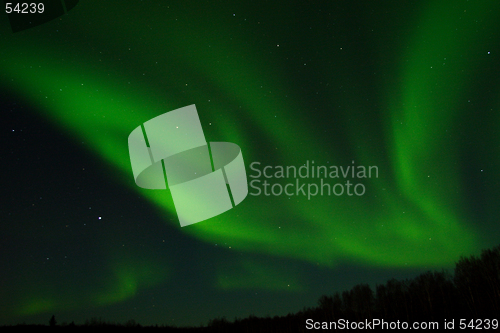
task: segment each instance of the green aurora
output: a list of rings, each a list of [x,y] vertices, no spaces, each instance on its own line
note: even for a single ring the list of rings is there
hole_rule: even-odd
[[[12,34],[6,21],[0,25],[0,87],[56,126],[76,147],[86,149],[103,161],[102,168],[114,183],[148,200],[164,220],[164,233],[179,232],[192,241],[210,245],[227,243],[226,250],[241,254],[228,261],[213,258],[213,269],[202,272],[216,292],[257,290],[293,293],[309,290],[305,275],[298,268],[303,262],[333,273],[345,263],[390,270],[449,268],[460,256],[475,253],[497,241],[498,190],[489,186],[499,183],[500,156],[499,131],[500,84],[492,73],[498,71],[500,3],[496,1],[436,1],[418,2],[369,2],[361,7],[334,1],[323,4],[245,4],[224,6],[205,2],[170,4],[155,2],[113,2],[82,1],[64,16],[39,27]],[[362,196],[315,196],[248,196],[239,206],[217,217],[180,229],[169,191],[145,190],[134,185],[126,139],[132,130],[154,116],[191,104],[197,106],[207,141],[230,141],[240,146],[249,176],[251,163],[258,160],[263,165],[301,165],[313,159],[317,165],[378,165],[379,176],[362,180],[367,192]],[[117,304],[134,298],[140,291],[164,285],[174,288],[172,280],[179,272],[174,253],[114,252],[115,241],[96,236],[104,255],[96,277],[83,281],[83,287],[75,289],[72,282],[62,286],[50,273],[35,281],[17,283],[10,301],[3,299],[2,306],[12,318]],[[476,193],[483,191],[484,200],[474,207]],[[67,282],[77,278],[78,272],[69,270]]]

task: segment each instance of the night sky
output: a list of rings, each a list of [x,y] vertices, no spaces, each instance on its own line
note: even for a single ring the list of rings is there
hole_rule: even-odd
[[[133,319],[141,324],[200,325],[212,318],[282,315],[316,305],[319,296],[345,290],[359,283],[380,284],[392,278],[410,278],[428,270],[451,269],[460,256],[468,256],[499,244],[500,152],[500,1],[244,1],[84,1],[60,18],[14,34],[4,13],[0,15],[1,198],[0,203],[0,324],[44,323],[54,314],[58,322],[82,323],[93,316],[120,323]],[[292,195],[264,195],[251,186],[246,200],[224,214],[181,228],[169,190],[147,190],[135,185],[128,148],[128,135],[139,125],[161,114],[195,103],[206,139],[236,143],[241,149],[249,181],[266,181],[277,190],[292,182]],[[276,166],[313,166],[377,167],[379,177],[275,178]],[[346,179],[364,189],[363,195],[303,195],[294,184],[346,184]],[[266,165],[272,178],[257,177]]]

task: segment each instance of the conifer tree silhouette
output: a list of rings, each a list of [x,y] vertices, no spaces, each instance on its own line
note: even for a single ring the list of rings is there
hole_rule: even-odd
[[[51,327],[55,327],[57,323],[56,318],[55,320],[55,315],[52,315],[52,316],[49,321],[49,326]]]

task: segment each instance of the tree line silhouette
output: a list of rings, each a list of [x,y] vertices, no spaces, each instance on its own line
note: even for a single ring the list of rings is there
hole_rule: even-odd
[[[58,325],[54,315],[49,319],[49,327],[92,328],[104,327],[143,328],[160,328],[165,331],[202,332],[305,332],[312,330],[305,327],[307,319],[317,322],[333,322],[341,320],[353,322],[362,322],[380,319],[387,321],[404,321],[408,323],[426,321],[439,322],[442,330],[444,321],[455,319],[469,320],[500,319],[500,245],[492,249],[485,250],[478,256],[461,257],[455,265],[453,274],[446,271],[436,272],[429,271],[411,279],[400,280],[392,279],[381,285],[376,285],[374,290],[367,284],[360,284],[347,291],[339,292],[329,296],[321,296],[316,307],[305,308],[297,313],[279,316],[259,318],[255,316],[235,320],[231,322],[224,317],[212,319],[204,327],[179,328],[167,326],[142,326],[131,319],[125,324],[107,323],[103,320],[94,318],[86,321],[83,325],[67,324]],[[31,325],[16,325],[21,328]]]

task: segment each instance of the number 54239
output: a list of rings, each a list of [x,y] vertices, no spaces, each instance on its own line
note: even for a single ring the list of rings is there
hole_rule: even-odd
[[[31,13],[31,14],[38,13],[43,13],[44,11],[44,4],[42,3],[6,3],[6,7],[5,10],[7,14],[14,13],[22,14],[26,14]]]

